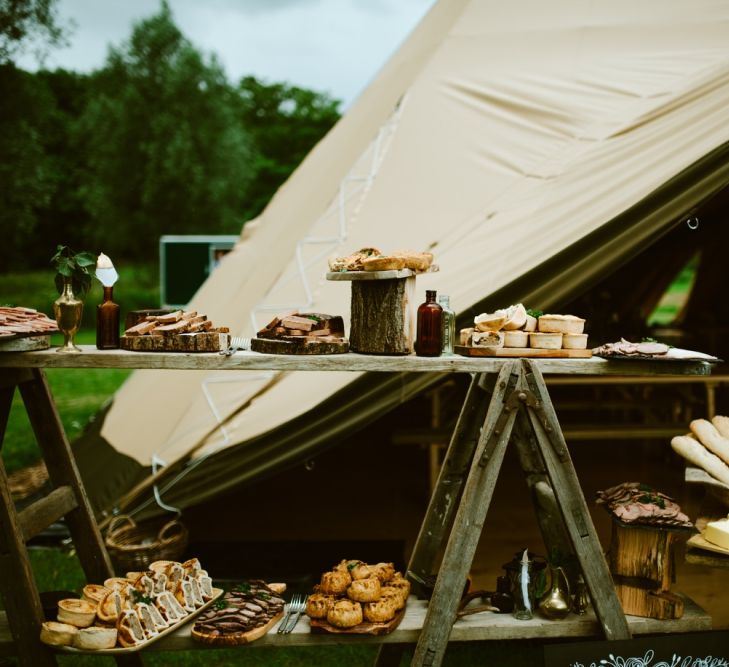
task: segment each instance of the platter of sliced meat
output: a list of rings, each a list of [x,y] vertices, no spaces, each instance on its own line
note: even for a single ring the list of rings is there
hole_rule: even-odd
[[[654,489],[648,485],[636,482],[626,482],[597,493],[597,503],[603,506],[611,515],[614,520],[624,526],[667,529],[673,531],[685,531],[696,532],[694,525],[686,514],[682,512],[680,506],[669,496]]]
[[[238,585],[229,591],[204,613],[199,616],[192,628],[191,635],[194,640],[209,645],[231,646],[249,644],[264,635],[283,617],[285,602],[281,595],[287,587],[283,584],[269,584],[260,580],[250,580]]]
[[[57,322],[43,313],[31,308],[19,307],[0,307],[0,351],[26,351],[50,348],[50,334],[58,332]]]
[[[705,353],[673,347],[666,344],[650,340],[649,341],[633,342],[621,338],[621,340],[613,343],[607,343],[592,350],[593,355],[612,360],[643,361],[649,360],[666,361],[694,361],[721,362],[719,358]]]

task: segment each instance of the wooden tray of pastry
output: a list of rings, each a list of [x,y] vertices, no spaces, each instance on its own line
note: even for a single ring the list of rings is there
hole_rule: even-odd
[[[517,357],[540,358],[590,358],[592,355],[592,349],[560,349],[526,348],[490,347],[472,346],[466,346],[456,345],[453,350],[461,356],[472,357],[506,357],[513,358]]]
[[[181,626],[192,620],[215,602],[224,593],[223,589],[213,588],[213,597],[203,605],[193,611],[188,613],[184,618],[180,619],[174,624],[160,631],[157,635],[135,645],[128,647],[118,647],[107,649],[81,649],[70,646],[56,646],[50,647],[62,652],[69,653],[99,655],[116,655],[137,652],[176,631]]]
[[[373,635],[377,636],[389,634],[398,627],[405,614],[406,607],[402,607],[392,619],[386,622],[372,622],[364,621],[357,625],[347,628],[343,628],[337,627],[329,623],[324,619],[316,619],[310,618],[309,620],[312,633],[351,634],[356,634]]]
[[[249,644],[268,633],[271,628],[277,624],[284,615],[284,610],[270,619],[267,623],[260,627],[246,632],[240,632],[214,635],[210,633],[196,631],[193,627],[191,631],[191,635],[194,640],[207,645],[222,646],[233,646]]]

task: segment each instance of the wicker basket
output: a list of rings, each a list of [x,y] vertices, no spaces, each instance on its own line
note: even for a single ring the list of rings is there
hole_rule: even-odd
[[[156,560],[180,560],[188,543],[189,534],[184,524],[176,518],[160,526],[159,522],[141,524],[137,524],[128,515],[119,515],[110,521],[105,538],[105,543],[115,569],[122,574],[131,571],[146,570],[149,564]]]

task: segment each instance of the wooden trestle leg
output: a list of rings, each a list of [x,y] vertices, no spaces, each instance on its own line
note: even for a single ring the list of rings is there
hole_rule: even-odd
[[[521,464],[531,489],[537,515],[547,548],[557,547],[564,553],[574,553],[582,570],[606,639],[630,639],[630,632],[619,602],[566,445],[541,373],[529,359],[505,361],[496,381],[466,479],[452,524],[420,637],[411,664],[418,667],[437,667],[442,663],[464,585],[471,566],[506,450],[513,434]],[[448,527],[443,521],[437,523],[436,497],[446,492],[439,485],[430,506],[413,556],[411,573],[422,579],[425,567],[433,565],[433,556]],[[379,667],[396,665],[393,648],[382,651]],[[443,528],[436,534],[432,534],[433,524]],[[468,426],[471,434],[478,429]],[[462,451],[459,456],[465,457],[468,452]],[[478,382],[483,386],[485,377]]]
[[[11,369],[3,372],[0,393],[0,412],[2,437],[15,388],[19,388],[32,427],[47,467],[53,491],[18,514],[9,491],[5,469],[0,459],[0,571],[0,589],[6,606],[8,621],[21,664],[34,667],[56,664],[55,654],[39,640],[41,624],[44,620],[40,598],[29,560],[26,542],[61,517],[65,517],[80,562],[88,582],[98,583],[113,575],[113,569],[91,509],[69,444],[43,372],[37,368],[27,371]],[[117,658],[118,665],[143,665],[141,657],[135,654],[126,654]]]

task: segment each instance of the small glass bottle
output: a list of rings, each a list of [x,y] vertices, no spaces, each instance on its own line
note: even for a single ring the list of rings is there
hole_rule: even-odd
[[[417,331],[415,345],[415,352],[417,356],[426,356],[431,357],[440,356],[442,347],[442,308],[436,301],[436,290],[426,290],[426,301],[419,306],[417,312]]]
[[[96,329],[96,347],[99,349],[114,349],[119,348],[120,344],[119,324],[120,322],[120,309],[119,305],[113,302],[113,286],[103,286],[104,293],[103,302],[97,306]]]
[[[534,585],[532,573],[532,562],[528,557],[528,552],[526,549],[523,553],[519,568],[517,571],[512,591],[514,600],[514,608],[512,613],[513,617],[519,620],[528,620],[533,617],[533,613],[535,600],[534,589]]]
[[[453,355],[455,342],[455,313],[450,307],[450,300],[449,295],[441,294],[438,298],[438,302],[442,308],[442,355]]]

